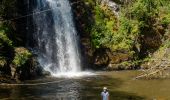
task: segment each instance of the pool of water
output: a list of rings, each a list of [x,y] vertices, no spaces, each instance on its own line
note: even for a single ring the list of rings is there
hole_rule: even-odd
[[[132,79],[140,73],[139,71],[115,71],[113,72],[99,72],[95,73],[96,75],[80,77],[70,78],[53,78],[51,77],[40,79],[28,81],[25,83],[29,85],[7,85],[9,86],[0,85],[0,100],[101,100],[100,94],[104,86],[108,87],[110,95],[110,100],[170,100],[170,79],[154,80],[134,80]]]

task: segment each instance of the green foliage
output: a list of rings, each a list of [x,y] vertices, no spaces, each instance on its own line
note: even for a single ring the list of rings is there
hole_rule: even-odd
[[[15,56],[12,62],[16,67],[20,67],[26,63],[27,61],[32,55],[27,49],[23,48],[16,48],[15,51]]]
[[[129,13],[130,15],[138,20],[147,21],[148,19],[148,17],[154,16],[158,11],[159,6],[160,4],[159,0],[137,0],[129,9]]]
[[[6,35],[4,31],[5,30],[0,30],[0,46],[4,45],[2,44],[5,43],[9,46],[12,46],[12,42]]]
[[[116,19],[113,13],[110,13],[112,12],[108,9],[106,8],[108,7],[101,7],[101,6],[97,4],[94,8],[94,12],[93,10],[94,16],[94,24],[92,25],[91,36],[93,44],[96,48],[100,48],[102,46],[108,47],[112,44],[111,41],[112,43],[112,38],[114,34],[114,29],[117,29],[113,26],[116,26],[115,21],[116,23]]]
[[[135,2],[129,7],[122,11],[122,13],[125,13],[121,15],[124,15],[122,16],[128,18],[128,20],[136,20],[138,25],[139,25],[139,28],[147,27],[151,27],[151,24],[154,24],[156,20],[157,21],[161,21],[163,25],[164,24],[169,24],[170,20],[169,19],[170,5],[170,1],[160,0],[138,0]],[[160,17],[162,18],[159,18]]]
[[[160,18],[159,16],[160,22],[161,24],[165,26],[168,26],[170,22],[170,1],[165,1],[163,0],[161,4],[165,6],[160,6],[159,8],[160,12],[159,14]]]
[[[117,33],[117,38],[120,40],[115,40],[114,42],[117,46],[118,44],[118,48],[114,48],[117,49],[126,49],[130,51],[130,49],[131,51],[134,44],[135,42],[136,44],[136,40],[138,37],[139,31],[140,33],[138,22],[134,20],[128,20],[126,17],[122,16],[119,21],[120,21],[120,25],[118,30]]]
[[[96,2],[93,0],[84,0],[86,4],[95,5]]]
[[[91,30],[89,31],[91,35],[91,39],[93,44],[95,48],[100,48],[104,47],[109,48],[113,51],[117,51],[121,50],[126,51],[131,54],[133,55],[133,60],[129,62],[123,62],[122,65],[127,66],[133,66],[138,65],[149,60],[151,58],[146,56],[142,58],[139,58],[139,53],[141,49],[144,44],[142,44],[141,39],[146,36],[154,36],[160,33],[160,37],[163,41],[164,38],[163,46],[167,48],[168,47],[170,47],[170,40],[168,39],[170,34],[169,31],[168,27],[170,24],[170,0],[134,0],[134,1],[123,6],[120,13],[118,18],[114,15],[112,11],[106,6],[102,6],[98,4],[94,5],[93,12],[94,23],[91,26]],[[137,48],[138,52],[134,52]],[[164,31],[159,31],[159,29],[161,29]],[[135,49],[133,48],[136,47]]]
[[[32,56],[32,54],[26,49],[22,47],[17,48],[14,46],[20,46],[20,44],[16,42],[20,41],[19,40],[19,38],[18,34],[15,33],[14,26],[17,24],[13,21],[15,20],[8,20],[16,17],[18,11],[19,13],[20,11],[20,9],[18,9],[17,8],[16,3],[17,0],[0,0],[0,71],[6,74],[10,73],[10,70],[5,70],[10,68],[9,64],[10,65],[12,65],[16,67],[17,68],[21,68],[22,66],[24,70],[25,69],[24,64],[26,64]],[[18,10],[16,12],[16,9]],[[7,68],[2,68],[5,67]],[[15,53],[14,51],[15,49]]]
[[[5,58],[4,57],[0,57],[0,67],[4,67],[6,64],[7,63]]]
[[[13,43],[8,37],[6,33],[8,30],[8,28],[1,24],[0,25],[0,67],[6,67],[7,63],[8,60],[9,62],[9,58],[8,55],[11,54],[11,50],[8,49],[11,49],[13,48]]]
[[[121,68],[122,69],[137,69],[134,67],[141,65],[139,64],[144,63],[150,61],[152,59],[149,57],[145,57],[147,58],[141,59],[130,61],[125,61],[121,63],[120,62]]]
[[[120,50],[124,49],[122,50],[130,51],[132,48],[135,41],[138,36],[139,32],[140,32],[139,27],[138,21],[134,20],[133,21],[128,19],[125,15],[122,14],[120,17],[119,22],[120,22],[118,27],[118,20],[111,10],[106,6],[103,7],[103,6],[97,4],[94,8],[94,24],[92,25],[91,36],[93,44],[96,48],[105,47],[109,48],[113,51]]]
[[[123,34],[123,38],[125,38],[121,40],[130,41],[125,43],[127,44],[125,45],[129,45],[130,49],[131,47],[132,49],[133,45],[139,44],[139,48],[140,46],[140,44],[138,40],[138,37],[143,36],[141,35],[146,34],[144,31],[144,30],[151,29],[155,26],[153,25],[159,25],[168,26],[170,23],[170,1],[168,1],[162,0],[164,1],[158,0],[136,0],[135,2],[130,5],[126,6],[125,7],[122,11],[120,15],[120,24],[118,32],[119,34]],[[148,33],[149,35],[149,30]]]
[[[170,40],[169,39],[167,40],[166,41],[163,47],[168,48],[170,48]]]

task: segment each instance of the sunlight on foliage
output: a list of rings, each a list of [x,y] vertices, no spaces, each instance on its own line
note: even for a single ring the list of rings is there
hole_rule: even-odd
[[[27,61],[32,55],[27,49],[20,47],[22,48],[15,48],[15,56],[13,61],[12,62],[15,66],[20,67],[26,63]]]
[[[114,34],[114,32],[117,30],[116,25],[117,27],[116,23],[117,25],[116,20],[117,20],[115,16],[107,7],[103,7],[99,5],[96,5],[93,14],[94,12],[94,17],[95,21],[92,27],[91,34],[92,32],[91,36],[93,44],[96,48],[99,48],[103,46],[107,47],[111,47],[112,45],[112,41]]]
[[[4,57],[0,57],[0,67],[4,67],[7,62],[6,61]]]
[[[1,30],[0,33],[0,45],[1,47],[2,43],[7,43],[9,45],[7,46],[12,46],[12,41],[8,38],[3,30]]]

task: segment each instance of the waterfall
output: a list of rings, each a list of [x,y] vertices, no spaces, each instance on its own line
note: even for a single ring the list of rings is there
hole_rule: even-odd
[[[36,0],[36,6],[33,11],[34,11],[33,19],[34,23],[35,32],[33,35],[35,42],[36,45],[34,49],[37,53],[38,57],[38,60],[40,64],[45,70],[50,72],[52,75],[56,75],[60,73],[65,73],[65,74],[69,73],[73,73],[80,72],[81,70],[81,61],[79,53],[78,42],[78,38],[77,33],[75,29],[71,8],[69,0]]]

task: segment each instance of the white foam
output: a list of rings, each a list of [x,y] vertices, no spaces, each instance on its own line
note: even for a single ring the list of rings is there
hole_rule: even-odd
[[[52,76],[57,77],[59,77],[62,78],[60,77],[65,78],[71,78],[84,77],[96,75],[98,75],[92,72],[84,71],[81,72],[64,72],[62,73],[63,72],[59,73],[56,74],[52,73]]]
[[[37,2],[37,6],[34,11],[41,11],[40,7],[41,8],[46,9],[46,8],[51,9],[49,13],[34,14],[33,18],[35,23],[36,28],[35,28],[37,32],[35,33],[34,37],[38,44],[36,48],[38,53],[38,59],[39,63],[46,71],[50,72],[52,76],[57,77],[78,77],[94,75],[93,73],[86,71],[80,72],[82,71],[81,62],[81,54],[79,50],[79,46],[78,43],[79,37],[76,30],[74,23],[72,11],[71,6],[69,0],[36,0]]]

